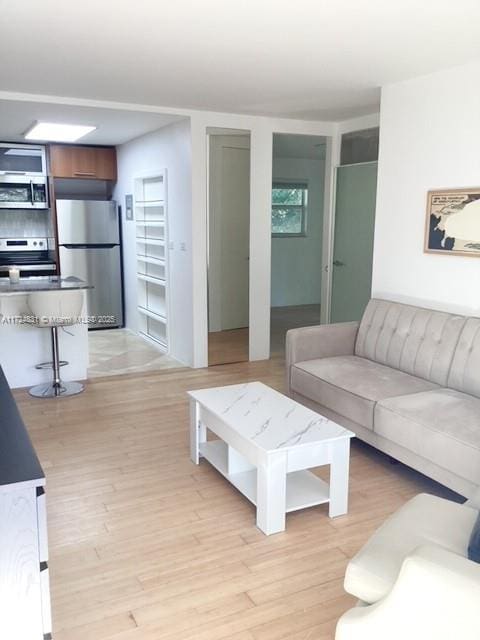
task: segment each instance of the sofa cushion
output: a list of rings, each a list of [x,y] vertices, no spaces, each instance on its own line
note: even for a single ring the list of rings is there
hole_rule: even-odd
[[[475,484],[480,484],[480,399],[451,389],[437,389],[430,391],[380,400],[375,409],[374,431],[384,437]]]
[[[435,384],[356,356],[339,356],[317,359],[296,363],[291,370],[291,388],[296,392],[368,428],[373,429],[373,414],[375,403],[380,399],[437,388]]]
[[[408,502],[385,522],[348,564],[345,577],[345,590],[366,603],[375,603],[389,592],[396,580],[403,561],[413,550],[422,545],[429,544],[439,545],[456,554],[466,557],[470,535],[478,514],[477,510],[429,494],[419,494]]]
[[[448,375],[457,343],[466,318],[446,313],[382,300],[372,299],[367,306],[358,331],[354,354],[433,382],[442,386],[447,386]]]
[[[480,397],[480,318],[468,318],[461,333],[452,363],[447,386],[455,389],[475,396]]]

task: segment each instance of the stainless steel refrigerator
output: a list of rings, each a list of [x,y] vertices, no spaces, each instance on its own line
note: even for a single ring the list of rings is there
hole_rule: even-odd
[[[62,277],[75,276],[90,283],[94,288],[87,291],[87,311],[89,318],[89,328],[110,328],[123,326],[123,303],[119,219],[115,201],[86,201],[57,199],[56,204],[60,267]]]

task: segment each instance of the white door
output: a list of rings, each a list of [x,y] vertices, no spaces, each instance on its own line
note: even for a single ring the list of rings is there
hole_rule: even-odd
[[[210,206],[209,229],[209,332],[249,327],[249,238],[250,216],[250,136],[211,135],[210,140]]]

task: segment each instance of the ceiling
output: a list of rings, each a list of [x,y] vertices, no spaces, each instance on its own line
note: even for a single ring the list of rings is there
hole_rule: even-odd
[[[15,142],[26,142],[23,136],[27,129],[37,120],[41,121],[91,125],[97,126],[97,130],[79,139],[80,144],[117,145],[167,125],[179,119],[179,116],[76,106],[31,102],[0,100],[0,140]]]
[[[152,0],[84,0],[75,3],[62,0],[0,0],[1,15],[0,36],[0,90],[198,109],[312,119],[340,120],[378,110],[380,86],[467,62],[480,57],[480,0],[296,0],[245,0],[238,2],[223,0],[178,0],[171,2]]]

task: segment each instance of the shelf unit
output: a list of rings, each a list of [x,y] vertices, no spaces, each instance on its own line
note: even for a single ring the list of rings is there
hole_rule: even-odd
[[[288,473],[286,483],[286,509],[287,513],[329,502],[329,485],[324,481],[308,470],[301,470]],[[233,473],[229,471],[228,452],[228,446],[223,440],[215,439],[200,444],[200,454],[214,467],[253,504],[257,506],[257,472],[256,468]]]
[[[167,188],[167,175],[165,170],[156,174],[137,178],[134,182],[136,239],[138,309],[139,334],[166,352],[169,348],[168,337],[169,303],[168,274],[168,255]]]

